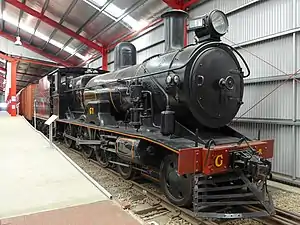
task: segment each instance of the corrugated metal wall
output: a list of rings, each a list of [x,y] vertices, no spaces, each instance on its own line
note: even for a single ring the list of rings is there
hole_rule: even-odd
[[[261,138],[275,138],[275,153],[273,161],[273,171],[294,178],[300,178],[300,142],[297,137],[300,137],[300,132],[298,119],[300,119],[300,100],[296,97],[299,86],[296,81],[291,80],[287,81],[287,74],[293,74],[299,65],[296,60],[300,53],[300,34],[296,33],[300,31],[299,12],[300,0],[266,0],[262,1],[258,0],[233,0],[229,1],[217,0],[209,0],[190,12],[190,16],[197,16],[202,15],[216,8],[225,11],[228,15],[230,27],[228,34],[225,37],[225,42],[241,47],[239,51],[245,58],[248,63],[251,70],[251,76],[247,78],[245,86],[244,103],[237,116],[244,116],[233,125],[236,129],[255,138],[259,129],[261,129]],[[262,101],[250,111],[248,110],[260,101]],[[189,40],[193,40],[193,35],[189,34]]]
[[[275,138],[275,156],[273,162],[273,171],[294,178],[300,178],[300,130],[300,98],[296,98],[300,90],[300,85],[294,80],[285,81],[290,74],[296,71],[300,64],[296,59],[300,59],[300,0],[211,0],[206,1],[190,11],[190,17],[197,17],[209,12],[214,9],[220,9],[228,14],[230,28],[228,34],[223,38],[224,42],[240,47],[239,50],[245,58],[249,65],[251,70],[251,75],[246,81],[245,87],[244,104],[236,117],[244,116],[234,124],[235,128],[239,130],[255,137],[259,129],[261,129],[262,138]],[[138,51],[138,63],[155,54],[164,52],[163,26],[161,25],[151,31],[139,37],[133,41]],[[244,115],[243,114],[259,101],[275,89],[277,89],[272,94],[251,110]],[[109,56],[109,69],[113,70],[113,51]],[[101,65],[101,58],[89,65],[97,67]],[[193,33],[188,33],[189,42],[193,42]]]

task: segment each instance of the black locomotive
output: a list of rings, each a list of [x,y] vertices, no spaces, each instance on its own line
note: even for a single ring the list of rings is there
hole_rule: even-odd
[[[273,140],[251,140],[227,125],[236,115],[242,103],[245,77],[249,76],[250,72],[245,60],[233,47],[221,42],[220,37],[228,31],[228,19],[222,11],[214,10],[209,14],[189,22],[194,31],[196,43],[184,47],[184,28],[188,14],[180,10],[173,10],[163,14],[165,31],[165,52],[151,57],[136,66],[136,48],[129,42],[120,43],[115,49],[115,70],[110,72],[97,69],[75,68],[60,69],[58,73],[48,76],[51,84],[50,105],[52,114],[59,115],[57,131],[62,134],[68,146],[74,146],[82,150],[86,157],[95,157],[102,167],[114,165],[125,179],[129,179],[138,173],[159,179],[164,193],[171,202],[183,207],[189,207],[193,203],[194,210],[199,216],[214,217],[227,217],[260,216],[272,214],[274,210],[271,199],[266,189],[266,181],[271,169],[271,163],[265,159],[273,156]],[[237,205],[243,206],[251,204],[264,208],[261,212],[248,214],[244,212],[234,213],[221,212],[219,208]],[[248,74],[244,74],[239,60],[245,65]]]

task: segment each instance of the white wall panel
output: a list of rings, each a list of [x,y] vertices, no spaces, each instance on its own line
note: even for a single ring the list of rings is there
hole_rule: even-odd
[[[284,75],[284,73],[290,74],[290,73],[294,72],[292,60],[293,60],[293,54],[292,56],[293,46],[292,35],[288,36],[270,40],[268,41],[262,42],[249,46],[239,49],[239,53],[240,52],[247,62],[250,68],[251,72],[251,76],[247,77],[250,79],[267,77],[280,75]]]
[[[137,63],[141,63],[146,59],[154,55],[159,54],[164,52],[164,43],[160,43],[160,44],[154,46],[150,48],[146,49],[142,51],[137,54]]]
[[[108,63],[115,61],[114,60],[114,51],[113,50],[109,52],[108,55]]]
[[[102,66],[102,57],[101,57],[97,59],[92,62],[87,66],[90,68],[97,68]]]
[[[296,177],[299,178],[300,178],[300,137],[299,139],[300,135],[300,127],[297,127],[296,130],[296,150],[294,155],[292,152],[293,157],[296,158]]]
[[[229,17],[229,21],[230,27],[229,31],[225,38],[227,38],[235,43],[239,43],[255,39],[261,37],[273,34],[280,32],[285,31],[292,28],[293,9],[292,0],[267,0],[246,9],[238,12]]]
[[[227,1],[221,0],[210,0],[202,4],[198,7],[190,11],[190,17],[196,17],[201,16],[208,13],[213,9],[218,9],[223,11],[227,13],[228,12],[235,9],[252,1],[253,0],[225,0]]]
[[[164,26],[159,26],[150,32],[145,34],[131,42],[135,45],[135,46],[137,50],[138,51],[149,46],[161,41],[164,40],[164,29],[163,31]]]
[[[300,0],[296,0],[296,27],[300,27],[300,13],[299,15],[300,11]]]
[[[293,93],[292,88],[292,82],[288,82],[284,84],[280,81],[276,81],[278,82],[273,82],[254,84],[247,85],[245,88],[243,101],[244,103],[241,108],[237,115],[237,118],[247,111],[258,102],[265,98],[265,99],[256,106],[250,111],[242,117],[250,118],[269,119],[292,119],[293,111],[293,101],[292,97]],[[270,93],[278,87],[280,87],[266,98],[265,97]]]
[[[108,67],[108,71],[113,71],[114,69],[114,64],[112,63],[113,64],[109,64]]]

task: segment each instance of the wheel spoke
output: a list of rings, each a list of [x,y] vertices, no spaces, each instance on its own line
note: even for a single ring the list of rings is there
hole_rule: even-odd
[[[81,145],[81,149],[84,156],[88,158],[91,158],[93,154],[94,150],[93,148],[92,148],[88,145]],[[88,128],[81,128],[80,137],[80,139],[85,140],[91,140],[92,138],[91,131],[88,130]]]

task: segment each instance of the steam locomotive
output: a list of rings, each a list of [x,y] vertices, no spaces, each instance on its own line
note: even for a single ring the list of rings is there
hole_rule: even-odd
[[[274,213],[273,201],[267,190],[267,179],[271,172],[271,163],[266,159],[273,158],[273,140],[252,140],[229,126],[243,103],[244,78],[251,74],[246,62],[237,50],[221,41],[221,37],[228,32],[228,20],[224,13],[218,10],[189,21],[190,29],[194,31],[196,43],[184,46],[184,28],[189,14],[180,10],[172,10],[163,14],[165,34],[165,52],[153,56],[136,65],[136,50],[133,44],[126,42],[118,44],[114,52],[115,56],[114,61],[115,69],[111,72],[98,69],[84,68],[66,68],[58,69],[39,82],[35,95],[38,126],[42,128],[44,119],[53,114],[58,115],[54,132],[57,138],[63,138],[66,145],[81,150],[87,158],[95,157],[102,167],[114,166],[123,178],[130,179],[137,175],[143,175],[159,181],[165,195],[169,201],[181,207],[192,207],[197,216],[223,218],[234,218],[270,215]],[[255,205],[261,210],[254,212],[248,209],[249,205]],[[244,73],[240,62],[244,64],[248,73]],[[234,210],[232,206],[240,206]]]

